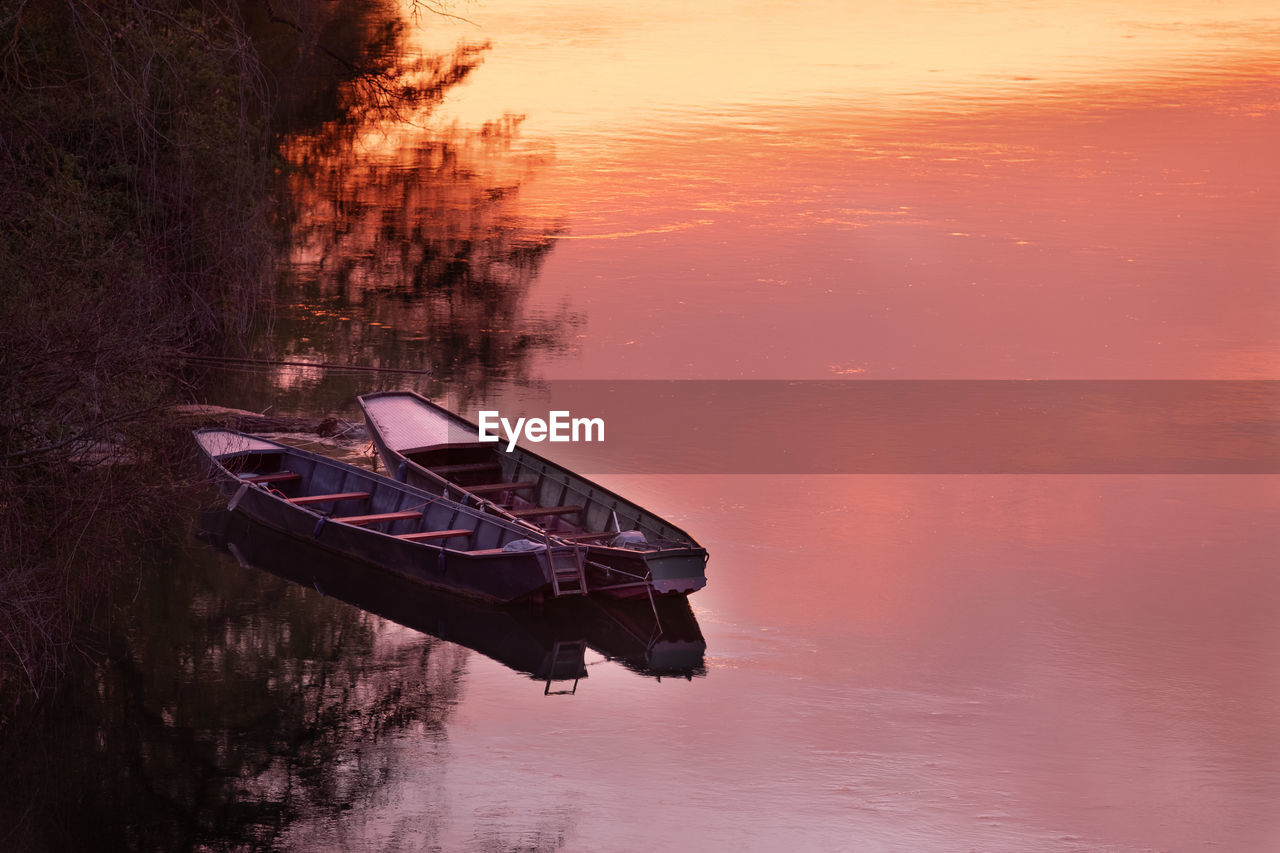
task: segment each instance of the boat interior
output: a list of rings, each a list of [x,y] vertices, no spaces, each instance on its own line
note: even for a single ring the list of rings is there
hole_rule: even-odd
[[[235,477],[253,487],[267,489],[295,506],[302,506],[330,520],[376,529],[404,540],[427,543],[476,555],[495,552],[514,541],[528,538],[534,532],[480,511],[405,488],[376,475],[315,455],[275,448],[246,450],[216,458]]]
[[[644,551],[690,547],[687,536],[620,497],[534,455],[500,450],[490,443],[470,442],[438,445],[401,451],[405,458],[437,478],[492,503],[517,519],[526,520],[561,538],[587,544],[614,545]]]

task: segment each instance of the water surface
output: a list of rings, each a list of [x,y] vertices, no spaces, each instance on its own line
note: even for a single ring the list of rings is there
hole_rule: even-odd
[[[236,375],[220,403],[309,413],[354,412],[353,394],[385,385],[409,386],[466,408],[509,389],[562,379],[1258,380],[1280,378],[1280,204],[1277,19],[1270,4],[737,3],[555,4],[527,1],[459,9],[478,26],[426,17],[425,45],[489,39],[485,62],[431,114],[292,140],[298,215],[284,249],[281,316],[260,354],[309,364]],[[706,655],[691,677],[654,677],[593,652],[572,695],[554,695],[519,667],[201,549],[165,564],[183,583],[146,586],[137,669],[166,677],[132,682],[149,784],[174,803],[201,844],[244,837],[276,849],[1267,851],[1280,846],[1280,632],[1280,482],[1262,475],[761,475],[746,460],[735,474],[607,473],[602,482],[693,532],[711,551],[707,588],[690,599]],[[222,785],[199,801],[190,762],[158,760],[172,742],[199,744]],[[344,362],[421,371],[401,375],[342,373],[319,365]],[[193,660],[223,661],[211,706]],[[788,411],[753,412],[756,423],[790,426]],[[672,437],[686,455],[716,436]],[[796,428],[795,441],[818,445],[828,436]],[[252,762],[227,761],[247,738]]]

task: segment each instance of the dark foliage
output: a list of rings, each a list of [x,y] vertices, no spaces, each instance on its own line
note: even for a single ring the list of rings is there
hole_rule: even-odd
[[[454,704],[465,653],[427,637],[398,641],[380,636],[378,619],[309,588],[245,566],[178,532],[176,525],[162,548],[143,550],[138,574],[112,594],[140,617],[138,629],[115,621],[106,607],[81,639],[94,653],[71,656],[55,702],[42,713],[17,714],[0,746],[0,849],[33,851],[236,850],[307,849],[306,836],[352,809],[371,804],[386,779],[404,775],[399,751],[384,746],[389,738],[410,738],[429,744],[439,740]],[[266,601],[275,615],[266,621],[256,611]]]
[[[339,119],[356,111],[436,99],[472,65],[440,60],[408,86],[393,59],[403,26],[388,5],[354,0],[102,0],[4,0],[0,7],[0,288],[0,695],[37,694],[51,684],[72,643],[72,627],[126,561],[131,545],[148,536],[178,479],[164,474],[180,439],[166,431],[161,411],[185,395],[184,358],[239,346],[266,304],[272,176],[283,163],[274,154],[274,139],[307,116]]]
[[[29,0],[5,5],[0,22],[0,246],[0,465],[0,690],[15,687],[37,694],[64,662],[72,625],[112,578],[127,533],[146,535],[154,507],[167,501],[161,438],[155,413],[176,394],[181,355],[243,330],[258,300],[265,256],[263,190],[269,172],[266,91],[255,51],[234,4],[223,2]]]

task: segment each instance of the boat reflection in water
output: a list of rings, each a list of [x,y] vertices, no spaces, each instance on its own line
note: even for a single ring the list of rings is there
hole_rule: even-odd
[[[705,675],[705,641],[686,597],[628,600],[559,599],[543,605],[526,604],[494,606],[430,590],[292,538],[224,509],[202,515],[201,535],[212,544],[231,553],[243,565],[259,568],[404,626],[471,649],[543,683],[546,694],[573,693],[588,673],[586,654],[588,649],[643,676],[692,678]]]

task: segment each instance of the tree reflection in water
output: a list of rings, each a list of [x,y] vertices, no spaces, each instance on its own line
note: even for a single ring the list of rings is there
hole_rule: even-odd
[[[518,137],[520,118],[507,115],[475,130],[432,126],[432,106],[479,65],[486,46],[463,46],[450,58],[408,58],[403,40],[396,38],[383,48],[390,81],[373,86],[361,77],[346,83],[337,97],[346,105],[339,115],[296,126],[283,141],[277,217],[279,300],[274,328],[262,348],[271,359],[320,364],[348,364],[433,372],[421,390],[437,394],[443,387],[479,389],[490,383],[526,379],[530,354],[560,348],[580,319],[566,308],[536,317],[525,313],[523,301],[556,240],[561,225],[524,209],[520,191],[548,154],[530,150]],[[277,404],[301,410],[315,407],[317,394],[331,406],[346,404],[370,379],[292,367],[273,376]],[[387,96],[399,86],[413,94],[407,101]]]
[[[282,294],[293,299],[277,328],[276,345],[287,356],[375,366],[434,370],[437,381],[454,380],[472,384],[520,376],[531,350],[556,347],[565,330],[577,321],[566,312],[543,318],[525,317],[521,303],[554,243],[553,229],[523,220],[519,210],[520,175],[502,179],[498,172],[509,152],[516,121],[508,120],[472,136],[453,131],[392,153],[399,162],[379,162],[359,147],[377,142],[344,133],[338,140],[305,140],[290,148],[299,168],[288,177],[293,219],[287,223],[289,249],[282,273]]]
[[[44,712],[11,721],[10,736],[1,742],[0,849],[271,849],[299,819],[328,820],[375,802],[382,781],[405,772],[393,766],[404,752],[391,747],[391,739],[408,737],[440,742],[458,692],[466,650],[394,625],[286,580],[240,566],[195,540],[172,556],[152,559],[138,588],[121,591],[130,617],[105,620],[96,655],[81,659]]]
[[[449,723],[460,700],[472,648],[533,680],[533,693],[569,693],[586,674],[585,649],[645,677],[703,678],[705,642],[687,599],[617,602],[565,601],[558,607],[494,608],[429,592],[220,511],[200,516],[203,534],[224,553],[194,538],[163,543],[143,563],[139,585],[122,588],[92,637],[93,652],[79,657],[52,702],[12,720],[0,749],[0,850],[340,849],[346,836],[391,831],[380,822],[400,807],[406,780],[415,792],[409,829],[416,843],[428,847],[450,817],[443,791]],[[556,849],[576,816],[571,810],[545,815],[537,828],[486,820],[495,849],[508,849],[510,832],[520,835],[522,849]]]

